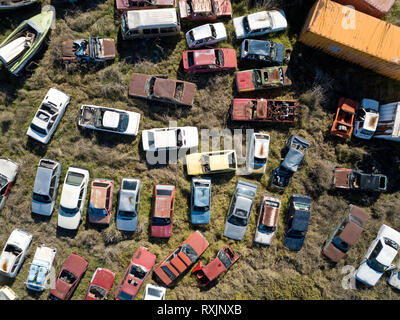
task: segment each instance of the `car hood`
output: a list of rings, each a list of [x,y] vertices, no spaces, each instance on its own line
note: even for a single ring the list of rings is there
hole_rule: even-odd
[[[59,210],[58,219],[58,226],[62,228],[70,230],[74,230],[78,228],[81,218],[81,212],[79,211],[74,215],[72,216],[68,215],[68,216],[63,214],[65,213],[60,213],[60,211]]]
[[[129,118],[128,127],[125,133],[127,134],[136,135],[138,134],[139,127],[141,115],[139,113],[133,112],[129,112]]]
[[[252,71],[250,70],[246,71],[238,72],[236,74],[236,82],[237,90],[240,91],[244,91],[254,89],[254,85],[252,79]]]
[[[236,35],[237,38],[241,38],[245,36],[246,34],[243,24],[244,16],[235,18],[232,20]]]
[[[32,202],[32,206],[31,210],[33,213],[48,216],[50,216],[54,208],[54,201],[49,203],[43,203],[33,200]]]
[[[78,186],[73,186],[65,183],[63,187],[62,193],[60,201],[60,205],[66,208],[76,208],[79,198],[80,187]]]
[[[370,286],[374,286],[380,278],[382,275],[382,273],[380,273],[374,270],[367,265],[366,261],[363,261],[357,270],[355,275],[356,279]]]
[[[270,11],[270,15],[273,21],[273,29],[278,29],[276,28],[282,29],[287,28],[287,22],[285,14],[283,10],[272,10],[274,11]]]
[[[237,226],[232,224],[228,222],[227,221],[225,225],[224,236],[236,240],[242,240],[243,237],[245,233],[246,229],[247,226]]]
[[[137,216],[133,218],[129,219],[123,219],[117,216],[116,222],[117,228],[118,229],[122,231],[134,231],[136,230],[137,222]]]

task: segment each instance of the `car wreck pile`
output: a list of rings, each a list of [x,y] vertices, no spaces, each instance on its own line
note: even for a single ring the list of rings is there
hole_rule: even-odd
[[[232,123],[243,123],[253,128],[256,124],[291,125],[299,120],[301,106],[297,100],[260,98],[252,91],[260,91],[263,95],[276,89],[285,90],[293,82],[283,44],[251,38],[286,30],[288,24],[283,10],[258,11],[232,20],[237,39],[243,39],[240,48],[240,63],[252,68],[239,71],[235,48],[212,47],[228,39],[224,23],[214,20],[233,18],[230,0],[116,0],[116,7],[121,19],[122,41],[178,35],[181,31],[181,21],[207,22],[185,32],[188,49],[182,53],[183,71],[192,74],[219,72],[233,72],[237,96],[233,100],[228,114]],[[156,265],[158,257],[142,246],[134,255],[114,293],[116,300],[134,300],[152,271],[161,286],[146,284],[144,299],[166,299],[166,288],[174,284],[196,264],[191,272],[201,287],[215,285],[219,276],[241,258],[227,243],[206,266],[199,260],[210,244],[202,233],[196,230]],[[154,128],[141,131],[141,148],[146,154],[185,150],[186,172],[191,179],[190,198],[190,221],[193,227],[210,224],[212,220],[212,179],[209,175],[235,173],[239,171],[236,150],[221,150],[206,152],[191,152],[199,146],[198,128],[194,126]],[[77,231],[83,219],[88,192],[87,224],[106,227],[112,222],[114,181],[105,177],[91,177],[90,169],[69,166],[64,177],[58,211],[57,226],[62,229]],[[336,115],[330,131],[334,139],[349,139],[353,137],[368,140],[372,138],[400,141],[400,102],[385,104],[366,98],[359,102],[345,97],[339,100]],[[25,21],[0,43],[0,61],[13,75],[19,75],[43,43],[55,18],[51,11],[45,11]],[[197,84],[161,75],[132,73],[127,94],[131,98],[187,108],[196,103]],[[398,272],[392,263],[399,250],[400,233],[384,223],[354,276],[361,282],[373,287],[385,272],[393,271],[387,283],[400,289]],[[141,113],[83,103],[77,113],[79,129],[101,131],[105,134],[138,136],[140,129]],[[338,262],[363,234],[369,215],[365,210],[351,204],[323,245],[322,254],[334,263]],[[46,145],[50,142],[71,100],[70,95],[50,87],[27,129],[27,136],[36,143]],[[60,44],[63,64],[110,64],[118,56],[114,39],[98,37],[66,40]],[[223,236],[240,242],[245,236],[257,194],[260,184],[238,179],[228,208]],[[43,158],[38,164],[32,195],[32,214],[50,217],[54,211],[63,164],[55,160]],[[304,245],[312,211],[312,197],[300,194],[291,194],[287,206],[283,244],[288,250],[299,251]],[[301,169],[307,150],[313,147],[311,142],[298,134],[291,134],[282,149],[283,159],[269,176],[269,187],[278,193],[288,187],[294,174]],[[153,238],[170,238],[173,234],[176,186],[155,182],[149,234]],[[126,232],[136,232],[140,208],[142,180],[132,177],[121,177],[115,216],[117,229]],[[388,176],[374,172],[366,173],[359,169],[335,168],[332,189],[369,193],[386,192],[388,187]],[[253,241],[261,247],[273,245],[282,205],[281,197],[262,193]],[[54,300],[69,300],[87,271],[89,262],[73,252],[65,261],[57,275],[55,286],[47,297]],[[12,278],[17,276],[33,237],[28,231],[16,228],[11,234],[0,256],[0,274]],[[44,291],[58,249],[42,244],[36,248],[26,281],[27,290]],[[246,174],[262,177],[266,170],[271,139],[269,134],[257,132],[252,135],[246,151]],[[85,300],[106,300],[115,282],[115,272],[98,266],[85,293]],[[6,204],[6,200],[17,177],[20,164],[9,159],[0,159],[0,211]],[[13,9],[16,5],[26,6],[37,1],[0,1],[0,10]],[[8,286],[0,289],[0,298],[18,299]],[[330,0],[318,0],[321,5],[330,6]],[[245,98],[243,91],[255,96]]]

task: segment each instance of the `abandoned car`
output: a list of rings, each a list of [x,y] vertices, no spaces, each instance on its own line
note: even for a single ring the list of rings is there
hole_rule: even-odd
[[[345,98],[340,98],[338,108],[336,114],[335,119],[331,128],[331,133],[332,135],[346,139],[351,137],[353,131],[353,127],[355,115],[359,107],[359,103],[353,100]]]
[[[193,177],[191,185],[191,223],[195,225],[200,224],[206,224],[210,223],[211,209],[211,178],[199,178]]]
[[[162,238],[168,238],[171,236],[173,227],[174,205],[175,201],[175,186],[171,185],[166,185],[156,184],[154,191],[154,202],[152,219],[151,224],[151,237]]]
[[[336,168],[334,171],[334,179],[333,184],[335,188],[342,189],[358,190],[363,191],[379,192],[383,192],[387,190],[387,185],[388,181],[387,176],[381,174],[365,173],[361,170],[357,170],[344,168]]]
[[[222,150],[218,151],[214,151],[201,153],[192,153],[186,155],[186,159],[187,175],[197,175],[218,173],[229,172],[233,172],[237,170],[237,163],[236,154],[235,150]]]
[[[109,225],[110,223],[112,212],[112,204],[114,185],[114,181],[106,179],[94,178],[91,184],[91,194],[89,202],[88,211],[88,219],[89,223],[93,224],[104,225]]]
[[[244,39],[242,42],[240,52],[240,60],[247,62],[258,62],[273,65],[281,65],[285,58],[285,49],[283,44],[278,43],[270,41],[259,40],[249,39]]]
[[[179,14],[181,19],[185,20],[194,21],[212,21],[218,18],[232,18],[232,6],[230,0],[178,0]]]
[[[272,241],[274,237],[278,221],[281,204],[280,198],[270,195],[263,195],[260,206],[259,214],[257,219],[257,223],[255,235],[254,242],[265,245],[271,245]]]
[[[140,208],[140,201],[142,184],[140,179],[128,178],[122,178],[120,189],[118,195],[118,205],[116,215],[116,226],[118,230],[132,232],[136,230],[137,222],[138,217]]]
[[[355,137],[368,140],[372,138],[377,128],[379,119],[379,102],[375,100],[369,99],[362,99],[360,106],[356,112],[354,124],[354,129],[353,133]]]
[[[0,159],[0,213],[3,208],[13,185],[16,179],[17,174],[19,169],[19,164],[9,159]]]
[[[195,49],[209,45],[215,44],[226,40],[227,35],[226,30],[224,24],[220,22],[220,23],[209,24],[205,24],[194,28],[190,30],[186,33],[186,37],[187,43],[190,49]]]
[[[91,279],[87,290],[85,296],[84,300],[107,300],[108,295],[114,283],[115,277],[115,273],[105,268],[97,268],[94,273]]]
[[[247,160],[246,165],[247,172],[250,174],[264,174],[265,172],[268,158],[270,141],[270,137],[268,134],[260,133],[252,133],[250,140],[250,144],[248,144],[247,154],[246,156]]]
[[[237,69],[237,64],[236,53],[234,49],[228,48],[217,48],[215,49],[211,49],[189,50],[183,52],[183,66],[185,72],[194,73],[214,72],[223,71],[231,71]]]

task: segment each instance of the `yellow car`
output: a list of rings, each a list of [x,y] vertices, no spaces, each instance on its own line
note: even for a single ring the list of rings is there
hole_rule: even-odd
[[[236,152],[233,150],[222,150],[218,151],[199,153],[194,153],[186,155],[186,159],[187,171],[188,175],[198,175],[216,173],[234,171],[237,169],[237,165]]]

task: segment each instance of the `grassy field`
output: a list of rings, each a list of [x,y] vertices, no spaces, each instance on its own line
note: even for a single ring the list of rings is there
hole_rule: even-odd
[[[398,299],[398,293],[389,288],[383,277],[373,289],[343,290],[341,283],[342,279],[341,268],[346,265],[357,267],[383,222],[400,231],[400,221],[397,217],[400,205],[400,152],[397,144],[376,140],[368,141],[353,139],[346,141],[331,138],[328,129],[333,120],[339,96],[357,99],[368,97],[386,103],[400,100],[400,84],[359,67],[325,55],[296,41],[312,1],[285,1],[233,1],[233,15],[238,16],[265,8],[282,7],[287,14],[290,28],[284,33],[263,38],[279,41],[292,50],[291,68],[294,77],[292,89],[263,92],[254,95],[275,98],[297,98],[302,104],[301,121],[294,126],[267,125],[256,130],[270,134],[271,142],[267,171],[263,177],[243,177],[258,184],[257,198],[246,234],[242,241],[235,242],[223,237],[227,209],[238,176],[213,176],[213,198],[211,224],[195,229],[190,223],[189,214],[190,179],[186,175],[182,163],[148,169],[140,144],[140,135],[131,140],[112,135],[82,133],[77,126],[78,107],[83,103],[94,104],[139,112],[142,116],[140,130],[168,126],[169,121],[176,121],[179,126],[196,126],[200,129],[247,127],[230,124],[227,118],[232,99],[237,94],[233,85],[233,74],[191,76],[184,74],[181,62],[182,53],[187,47],[184,34],[194,24],[184,23],[182,33],[175,39],[122,42],[114,12],[114,0],[99,0],[74,6],[61,4],[57,1],[43,0],[42,4],[53,4],[57,11],[56,29],[51,31],[46,48],[35,60],[38,64],[33,73],[22,79],[16,79],[4,69],[0,69],[0,157],[13,159],[21,164],[17,181],[0,215],[0,246],[5,243],[11,231],[17,227],[30,231],[34,236],[27,258],[15,281],[0,278],[0,284],[7,284],[23,299],[47,299],[47,292],[34,296],[26,290],[24,283],[37,245],[44,243],[58,248],[55,264],[57,271],[71,252],[79,253],[89,261],[89,268],[73,297],[81,300],[96,267],[106,267],[116,272],[116,281],[112,293],[119,282],[133,254],[139,246],[144,246],[157,255],[157,264],[196,229],[203,233],[211,245],[199,260],[206,262],[227,242],[241,255],[240,260],[209,290],[200,290],[194,278],[188,274],[167,291],[167,299]],[[90,177],[101,177],[115,180],[114,209],[121,178],[129,176],[141,178],[143,182],[141,206],[137,231],[132,235],[117,231],[114,218],[108,228],[99,230],[87,225],[85,217],[76,235],[68,236],[57,230],[57,211],[61,189],[52,218],[43,220],[33,216],[30,211],[31,195],[38,162],[44,157],[60,161],[63,166],[62,180],[70,165],[90,168]],[[127,93],[130,76],[133,72],[153,74],[167,74],[171,77],[196,82],[199,88],[192,108],[175,107],[128,98]],[[66,71],[60,62],[60,45],[63,40],[90,36],[110,36],[117,41],[119,55],[114,64],[88,69],[70,68]],[[321,255],[321,248],[329,233],[351,202],[366,209],[371,217],[360,240],[336,267],[332,267]],[[25,133],[42,99],[50,87],[55,87],[71,95],[71,102],[50,143],[45,147],[28,139]],[[378,196],[334,191],[331,186],[332,169],[338,166],[369,169],[376,167],[389,176],[389,191]],[[301,135],[312,143],[300,169],[284,193],[277,193],[268,187],[268,178],[272,170],[280,164],[282,146],[292,132]],[[303,249],[298,253],[283,248],[284,222],[289,196],[294,193],[306,194],[313,198],[310,226]],[[170,241],[158,241],[148,237],[154,183],[167,183],[176,185],[174,228]],[[269,249],[252,243],[261,194],[275,194],[280,196],[283,204],[275,240]],[[0,14],[0,41],[24,19],[40,12],[40,5],[15,14]],[[228,39],[221,46],[239,48],[240,41],[235,40],[233,26],[230,20],[227,25]],[[386,19],[400,26],[400,5],[398,0]]]

